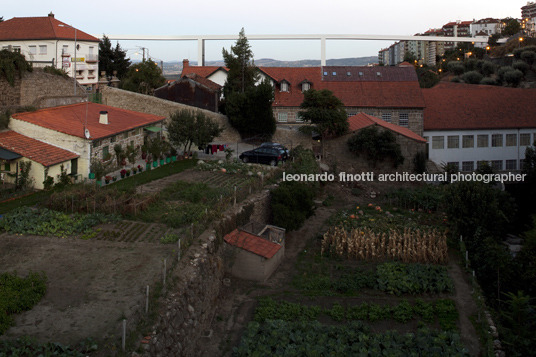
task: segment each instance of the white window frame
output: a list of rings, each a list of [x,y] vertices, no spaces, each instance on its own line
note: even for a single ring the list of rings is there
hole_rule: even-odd
[[[520,136],[520,146],[531,146],[531,134],[529,133],[521,133]]]
[[[37,46],[35,45],[30,45],[28,46],[29,50],[29,54],[32,55],[36,55],[37,53]]]
[[[278,117],[277,119],[278,123],[287,123],[288,121],[288,113],[286,112],[278,112]]]
[[[492,134],[491,139],[491,147],[503,147],[503,134]]]
[[[459,148],[459,143],[460,145],[459,139],[459,135],[451,135],[447,136],[447,148],[451,149],[454,148]]]
[[[489,147],[489,135],[487,134],[480,134],[478,135],[477,136],[477,147],[480,148]],[[485,145],[483,145],[484,143],[484,137],[485,139]]]
[[[444,149],[444,136],[432,136],[432,149]]]
[[[388,123],[391,123],[392,121],[392,113],[388,112],[390,113],[382,113],[382,120]]]
[[[509,147],[513,146],[517,146],[517,134],[513,133],[515,134],[506,134],[506,146]]]
[[[474,135],[463,135],[462,138],[462,148],[474,148]]]
[[[399,113],[399,126],[404,127],[409,127],[409,113]]]
[[[474,161],[463,161],[462,164],[462,172],[470,172],[474,171]],[[468,167],[470,164],[471,168],[469,169]]]
[[[39,55],[47,55],[47,51],[48,47],[47,45],[39,45]]]
[[[280,91],[283,92],[289,92],[289,86],[288,82],[284,81],[282,83],[281,81],[280,87]]]

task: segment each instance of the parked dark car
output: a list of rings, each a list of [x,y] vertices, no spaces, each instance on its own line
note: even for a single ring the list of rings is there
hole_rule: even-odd
[[[247,162],[256,163],[268,164],[272,166],[276,166],[279,162],[284,161],[284,157],[286,154],[283,149],[272,147],[262,147],[262,146],[253,150],[243,152],[239,157],[244,163],[249,163]]]
[[[279,149],[284,151],[283,159],[286,160],[287,160],[290,155],[290,150],[289,150],[284,146],[278,143],[268,142],[266,142],[261,144],[261,147],[271,147]]]

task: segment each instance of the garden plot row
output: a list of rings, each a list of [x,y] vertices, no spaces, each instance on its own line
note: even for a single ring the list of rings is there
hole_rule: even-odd
[[[204,178],[202,182],[208,185],[216,187],[229,187],[240,186],[249,180],[247,177],[240,175],[233,175],[222,173],[213,173],[213,174]]]
[[[148,223],[133,221],[129,221],[123,220],[112,225],[111,227],[107,225],[96,230],[97,233],[93,239],[120,242],[139,242],[158,243],[160,242],[160,238],[164,236],[168,229],[165,224]]]

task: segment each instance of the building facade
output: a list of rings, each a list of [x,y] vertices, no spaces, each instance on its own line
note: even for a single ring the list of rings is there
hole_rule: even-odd
[[[32,63],[34,67],[54,66],[56,68],[64,70],[70,77],[74,78],[90,92],[94,91],[98,82],[98,62],[99,42],[97,38],[55,19],[54,14],[50,13],[47,17],[29,17],[13,18],[0,23],[0,48],[19,52],[25,56],[26,60]]]

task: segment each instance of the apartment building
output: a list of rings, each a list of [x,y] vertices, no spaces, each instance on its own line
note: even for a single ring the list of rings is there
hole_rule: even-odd
[[[457,21],[446,23],[442,28],[443,36],[448,37],[471,37],[471,25],[473,21],[463,21],[457,20]],[[445,42],[445,51],[455,49],[458,43],[454,41],[450,42]]]
[[[25,56],[26,60],[32,63],[34,67],[54,66],[59,69],[63,69],[70,77],[74,78],[90,92],[95,90],[98,80],[98,61],[99,39],[58,20],[51,13],[45,17],[16,17],[0,23],[0,48],[19,52]]]

